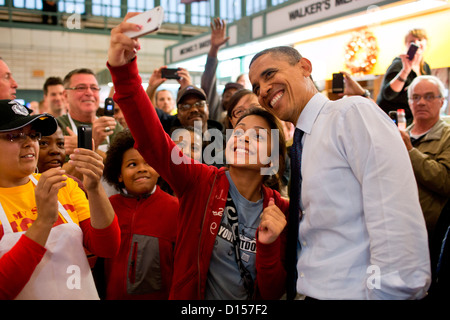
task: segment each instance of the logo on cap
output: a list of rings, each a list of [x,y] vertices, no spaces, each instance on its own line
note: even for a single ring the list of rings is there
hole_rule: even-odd
[[[16,114],[24,116],[28,116],[29,114],[27,108],[21,105],[15,101],[9,101],[8,103],[12,105],[11,110]]]

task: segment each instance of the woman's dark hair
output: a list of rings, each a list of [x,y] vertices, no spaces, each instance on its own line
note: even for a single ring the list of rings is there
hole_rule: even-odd
[[[232,127],[230,120],[232,117],[232,113],[234,109],[242,98],[247,95],[253,95],[257,96],[250,90],[246,89],[240,89],[233,94],[228,103],[227,116],[224,121],[225,127],[227,129],[231,129]]]
[[[279,191],[282,183],[282,178],[284,173],[286,160],[286,145],[284,133],[283,129],[280,122],[276,116],[270,112],[262,108],[257,107],[253,107],[245,111],[247,112],[238,119],[237,123],[241,122],[243,118],[253,115],[259,116],[265,119],[268,123],[271,130],[278,129],[278,149],[279,157],[277,160],[276,166],[278,166],[278,171],[271,175],[263,175],[263,183],[264,185],[273,189]],[[272,140],[272,144],[274,143]]]
[[[112,185],[119,191],[124,187],[123,183],[119,182],[119,177],[121,173],[122,162],[124,153],[128,150],[134,148],[135,141],[131,133],[128,128],[126,128],[118,133],[110,145],[110,147],[106,154],[105,164],[103,174],[104,177],[107,182]]]

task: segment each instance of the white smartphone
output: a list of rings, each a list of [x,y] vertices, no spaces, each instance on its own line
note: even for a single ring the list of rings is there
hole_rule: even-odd
[[[156,31],[159,29],[163,21],[164,16],[164,12],[163,7],[159,6],[147,11],[142,13],[131,18],[126,21],[128,22],[138,24],[143,26],[142,30],[136,31],[129,31],[123,33],[131,38],[137,38]]]

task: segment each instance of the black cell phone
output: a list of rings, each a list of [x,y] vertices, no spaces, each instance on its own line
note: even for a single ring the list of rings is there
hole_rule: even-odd
[[[413,59],[419,47],[417,44],[413,43],[411,43],[407,53],[408,59],[411,60]]]
[[[177,79],[177,80],[181,78],[181,77],[177,75],[177,73],[179,70],[180,69],[175,69],[165,68],[161,70],[162,78],[171,79]]]
[[[91,150],[93,149],[92,140],[92,128],[86,125],[82,125],[77,127],[78,141],[78,148],[83,148]]]
[[[114,116],[114,102],[112,98],[107,98],[105,99],[104,110],[104,115],[107,116]]]
[[[389,111],[389,117],[392,119],[396,126],[398,123],[397,111]]]
[[[333,73],[332,84],[332,92],[335,93],[343,93],[344,91],[344,75],[341,73]]]

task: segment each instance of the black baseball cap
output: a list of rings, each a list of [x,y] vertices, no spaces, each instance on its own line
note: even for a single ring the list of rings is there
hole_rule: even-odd
[[[191,85],[189,85],[178,91],[177,98],[177,104],[179,104],[185,96],[189,95],[191,94],[196,95],[201,98],[201,99],[206,101],[207,97],[206,98],[206,94],[201,88]]]
[[[16,130],[24,127],[30,124],[32,124],[33,129],[45,136],[53,134],[57,128],[57,120],[51,115],[46,113],[35,115],[30,115],[30,110],[16,101],[7,99],[0,100],[0,132],[4,132]]]

